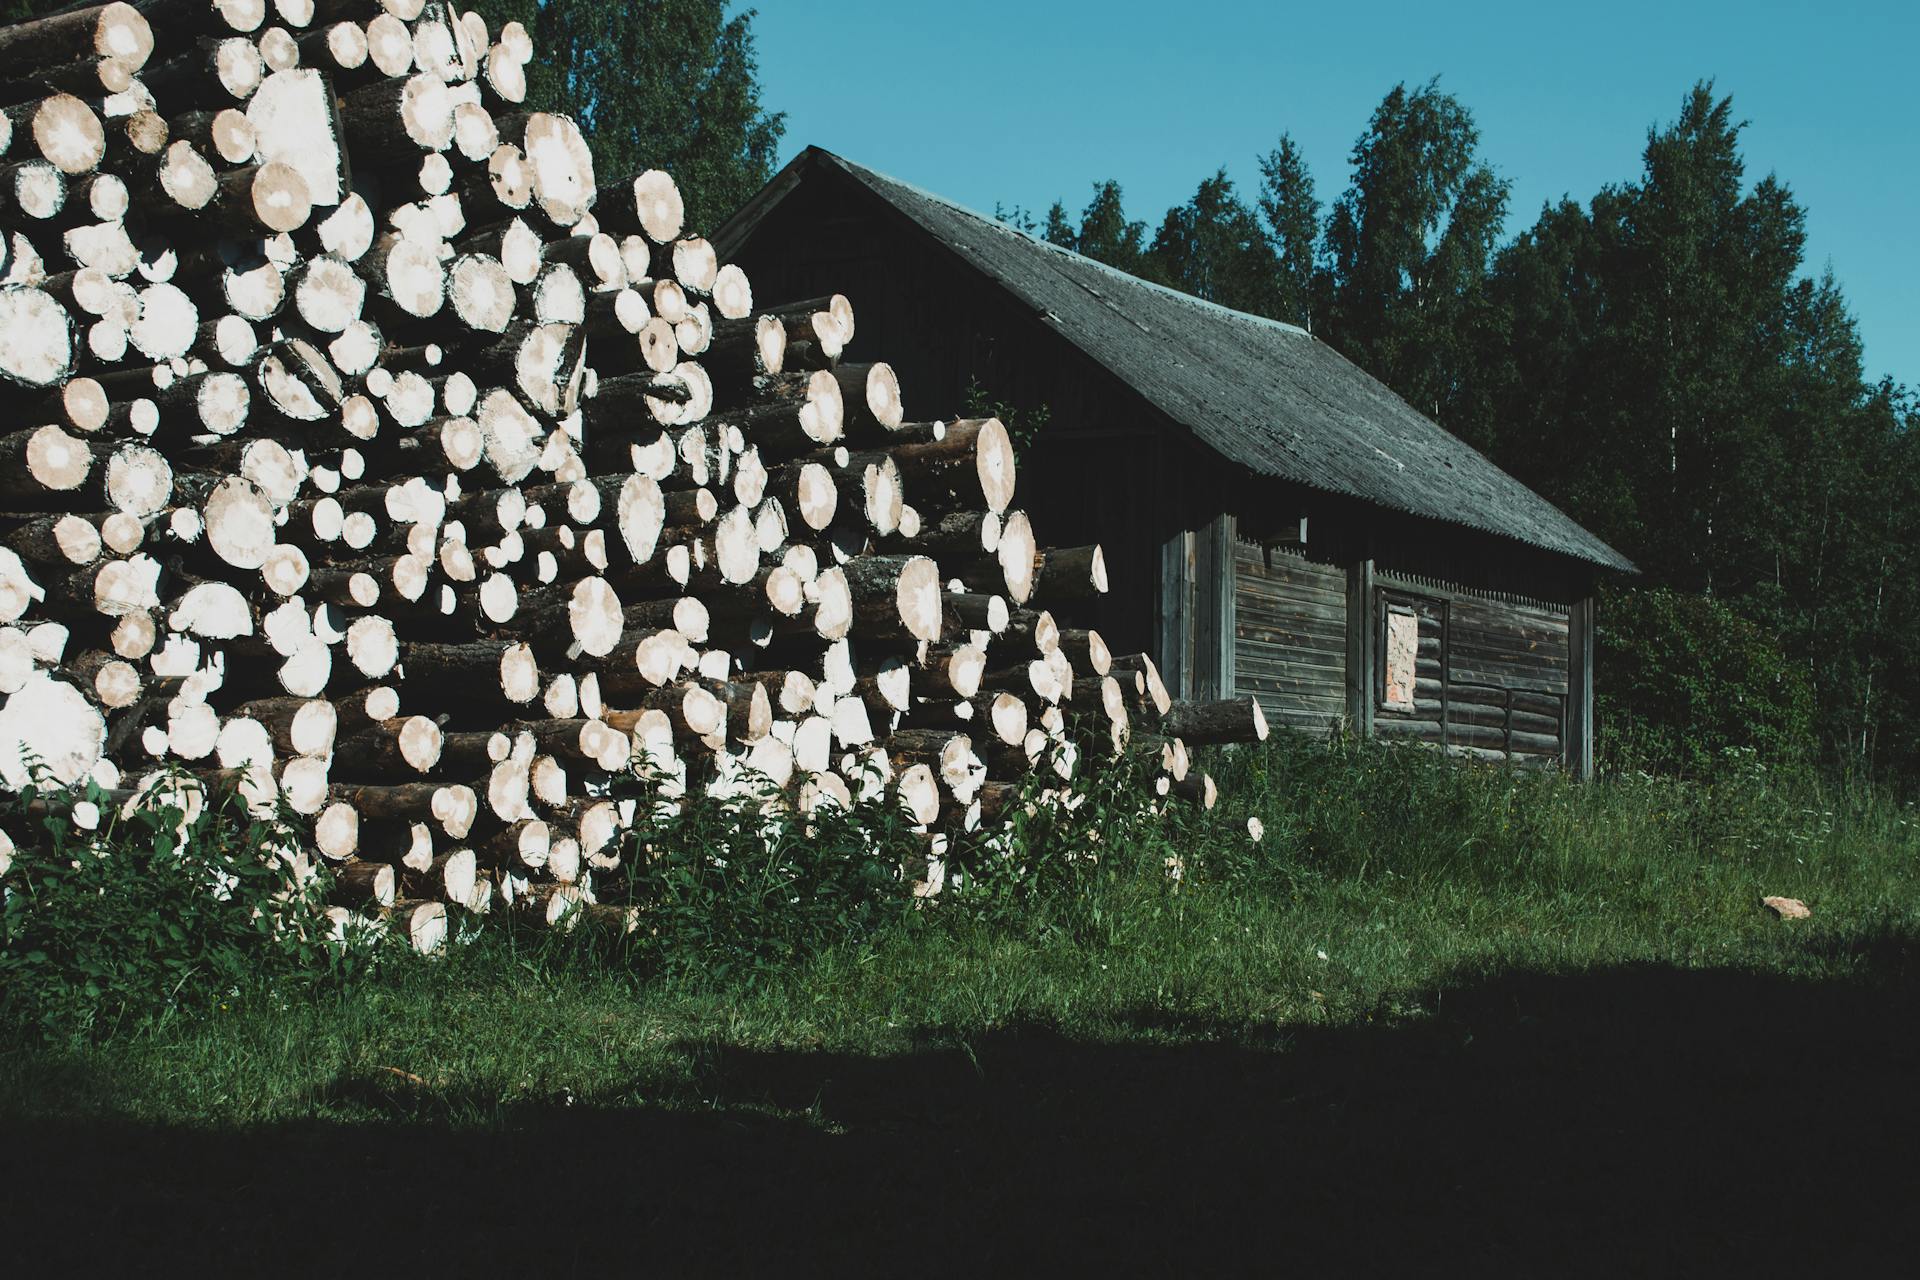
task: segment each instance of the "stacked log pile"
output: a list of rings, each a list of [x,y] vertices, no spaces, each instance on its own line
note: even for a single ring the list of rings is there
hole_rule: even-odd
[[[0,711],[0,772],[18,789],[34,767],[149,803],[155,780],[184,774],[234,785],[262,812],[290,809],[311,825],[311,857],[332,867],[340,907],[386,911],[418,946],[432,947],[456,912],[505,906],[554,922],[615,881],[635,803],[609,794],[613,779],[640,772],[666,804],[696,791],[807,811],[894,796],[929,836],[924,890],[937,890],[940,840],[992,828],[1036,768],[1050,780],[1042,802],[1070,802],[1084,756],[1154,734],[1166,768],[1159,793],[1211,794],[1187,769],[1189,744],[1265,736],[1256,703],[1174,705],[1146,656],[1117,656],[1073,618],[1108,585],[1099,548],[1042,548],[1016,498],[1014,450],[997,420],[910,421],[889,366],[843,361],[855,314],[844,296],[757,308],[748,279],[685,226],[674,180],[658,171],[599,185],[581,131],[565,116],[524,110],[528,34],[425,0],[154,0],[99,5],[0,29]]]

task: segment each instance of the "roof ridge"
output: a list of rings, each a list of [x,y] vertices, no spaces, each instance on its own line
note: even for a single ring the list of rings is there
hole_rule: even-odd
[[[810,147],[815,151],[849,169],[903,189],[975,220],[992,230],[1021,239],[1043,250],[1084,264],[1101,273],[1117,277],[1136,287],[1149,289],[1183,305],[1224,317],[1312,339],[1314,335],[1306,328],[1272,318],[1241,311],[1147,279],[1092,257],[1053,243],[1003,221],[907,181],[857,163],[824,148]]]

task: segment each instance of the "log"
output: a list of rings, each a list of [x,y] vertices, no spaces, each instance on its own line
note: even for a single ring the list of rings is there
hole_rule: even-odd
[[[353,907],[375,906],[384,908],[393,906],[396,900],[399,881],[394,867],[388,864],[352,859],[335,871],[327,901],[339,905]]]
[[[1179,738],[1192,745],[1256,742],[1265,741],[1268,727],[1258,700],[1250,694],[1238,698],[1205,702],[1173,701],[1154,727],[1156,732]]]
[[[225,35],[256,32],[267,19],[267,0],[142,0],[141,8],[169,30],[193,33],[213,33]]]
[[[769,308],[766,313],[783,323],[789,340],[784,362],[789,369],[831,368],[853,336],[853,307],[844,295],[836,295],[788,303]]]
[[[255,155],[260,161],[288,165],[299,174],[315,206],[332,208],[348,195],[346,158],[342,145],[342,128],[327,81],[318,70],[287,68],[268,74],[248,101],[245,114],[255,133]]]
[[[1210,774],[1201,773],[1192,775],[1171,785],[1169,794],[1176,796],[1208,812],[1215,807],[1218,796],[1218,789]]]
[[[1112,667],[1112,656],[1098,632],[1090,629],[1065,629],[1058,632],[1059,647],[1076,669],[1090,671],[1093,675],[1103,677],[1109,674]]]
[[[69,177],[88,174],[100,164],[106,153],[106,134],[100,118],[86,102],[71,94],[57,93],[45,98],[4,109],[15,136],[31,140],[38,156]]]
[[[751,387],[755,380],[782,373],[787,342],[785,326],[777,317],[764,315],[752,318],[721,318],[714,323],[707,350],[702,357],[705,366],[717,385],[729,387]]]
[[[450,926],[446,908],[442,903],[411,900],[402,900],[394,903],[387,911],[386,918],[394,932],[416,952],[423,955],[430,955],[439,951],[445,944]]]
[[[1098,545],[1038,552],[1033,559],[1031,599],[1051,607],[1087,606],[1108,592],[1109,583],[1103,551]],[[1014,574],[1009,571],[1007,580],[1012,581]]]
[[[141,78],[155,100],[183,108],[218,109],[249,98],[266,76],[266,65],[254,42],[230,33],[224,36],[202,35],[182,52],[147,67]]]
[[[391,303],[401,315],[421,319],[435,316],[444,304],[446,295],[446,274],[433,247],[403,236],[389,235],[380,238],[354,265],[382,298]]]
[[[114,59],[135,72],[145,66],[154,48],[154,34],[145,16],[128,3],[112,3],[73,9],[0,27],[0,64],[12,68],[54,66],[90,57]]]
[[[503,117],[497,121],[502,140],[518,147],[529,161],[533,200],[555,226],[570,227],[578,223],[597,198],[591,154],[576,124],[567,117],[553,113],[539,112]]]
[[[33,388],[51,387],[68,376],[73,366],[73,326],[70,317],[52,296],[36,288],[16,285],[0,286],[0,379]]]
[[[936,642],[940,639],[944,613],[938,564],[924,556],[898,557],[874,556],[856,558],[841,566],[852,598],[854,620],[870,628],[871,634],[882,637],[904,633],[916,640]]]
[[[601,195],[595,213],[605,227],[642,231],[656,244],[669,244],[680,235],[684,222],[684,204],[677,186],[671,176],[660,170],[650,170],[632,179],[611,184]]]
[[[342,131],[352,151],[372,154],[446,150],[453,142],[455,101],[444,81],[423,71],[408,77],[382,80],[353,91],[340,103],[339,116]]]
[[[242,165],[254,160],[257,140],[256,130],[245,112],[237,108],[225,108],[188,112],[167,122],[171,140],[189,142],[201,155],[218,156],[229,164]]]
[[[397,719],[370,726],[339,742],[335,754],[334,776],[340,779],[368,781],[431,774],[442,754],[443,733],[436,723],[421,715],[402,720]]]
[[[68,434],[58,426],[48,425],[29,431],[20,431],[0,438],[0,494],[17,507],[32,507],[49,503],[64,505],[72,500],[68,495],[79,489],[94,472],[94,453],[85,439]]]
[[[327,72],[339,83],[350,83],[361,78],[353,75],[369,65],[370,43],[365,29],[358,22],[342,20],[330,23],[318,28],[300,33],[294,37],[301,63]]]
[[[1172,705],[1172,699],[1160,677],[1157,667],[1149,656],[1141,654],[1112,657],[1110,671],[1118,677],[1136,706],[1150,709],[1151,716],[1165,716]]]
[[[259,722],[270,732],[274,749],[283,755],[322,757],[332,754],[340,717],[333,703],[320,699],[306,699],[281,697],[258,700],[240,704],[234,714]]]
[[[762,399],[790,398],[811,392],[815,398],[831,394],[836,401],[841,433],[858,442],[882,442],[905,422],[899,381],[889,364],[840,364],[829,370],[801,371],[793,373],[762,373],[754,383],[734,383],[735,387]],[[824,390],[829,383],[833,389],[830,394]]]

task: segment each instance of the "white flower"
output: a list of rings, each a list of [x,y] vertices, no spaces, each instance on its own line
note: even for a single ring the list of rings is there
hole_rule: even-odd
[[[1249,817],[1247,821],[1247,831],[1252,842],[1259,843],[1264,837],[1264,825],[1258,817]]]

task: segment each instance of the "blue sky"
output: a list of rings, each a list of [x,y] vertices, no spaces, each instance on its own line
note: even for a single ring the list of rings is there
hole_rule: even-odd
[[[1776,171],[1809,211],[1808,270],[1830,264],[1855,309],[1870,371],[1920,387],[1920,121],[1914,64],[1920,56],[1920,3],[1620,2],[1574,8],[1549,4],[1257,3],[1216,0],[1040,0],[929,4],[876,0],[761,0],[755,22],[766,106],[789,113],[782,161],[813,143],[987,212],[998,202],[1043,210],[1057,197],[1077,212],[1099,178],[1122,181],[1130,215],[1150,224],[1223,163],[1245,191],[1258,182],[1257,159],[1287,130],[1302,144],[1324,203],[1345,189],[1348,154],[1370,111],[1393,84],[1436,76],[1476,114],[1485,158],[1513,184],[1508,232],[1532,223],[1543,201],[1569,194],[1584,202],[1605,183],[1635,178],[1648,127],[1670,120],[1693,81],[1713,77],[1749,125],[1744,137],[1749,180]]]

